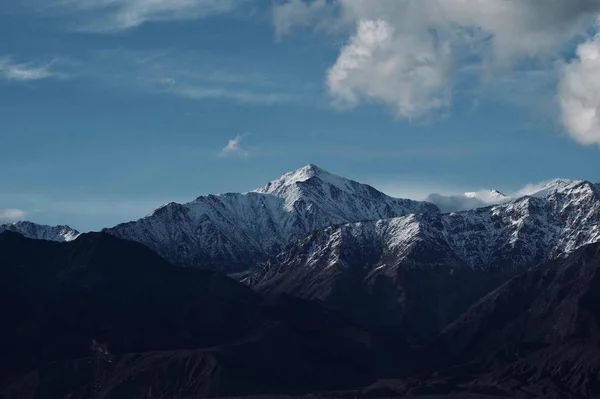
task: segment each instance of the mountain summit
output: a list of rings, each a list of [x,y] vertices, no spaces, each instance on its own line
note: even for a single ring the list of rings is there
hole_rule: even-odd
[[[140,242],[148,246],[173,263],[188,267],[199,267],[228,272],[241,272],[276,254],[294,240],[313,231],[332,225],[361,221],[383,219],[421,213],[439,213],[438,207],[428,203],[390,197],[370,186],[337,176],[312,164],[288,173],[260,188],[244,194],[235,193],[202,196],[187,204],[170,203],[158,209],[146,217],[137,221],[118,225],[105,231],[116,236]]]
[[[272,193],[283,187],[285,187],[295,183],[302,182],[314,177],[325,178],[332,176],[329,172],[313,164],[310,164],[297,170],[286,173],[276,180],[268,183],[267,185],[261,188],[254,190],[254,192],[268,193]],[[346,180],[341,178],[337,178],[341,180]]]
[[[352,182],[360,186],[366,186],[335,175],[334,175],[319,167],[313,164],[310,164],[306,166],[294,171],[286,173],[278,179],[268,183],[267,185],[252,191],[259,193],[273,194],[278,196],[285,195],[286,188],[296,185],[300,183],[304,183],[312,179],[320,180],[321,182],[325,182],[343,191],[352,192]]]

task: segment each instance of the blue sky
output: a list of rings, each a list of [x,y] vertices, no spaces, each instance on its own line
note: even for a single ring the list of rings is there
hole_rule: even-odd
[[[28,0],[0,5],[0,93],[0,136],[3,152],[0,162],[0,222],[24,219],[50,224],[68,224],[80,230],[97,229],[140,217],[165,202],[190,200],[202,194],[249,190],[311,162],[334,173],[371,184],[395,196],[421,198],[432,192],[456,193],[488,187],[511,192],[529,183],[560,177],[600,181],[600,124],[595,114],[600,104],[600,45],[594,21],[600,10],[592,0],[581,10],[564,11],[566,0],[500,6],[500,0],[485,1],[474,11],[462,0],[424,0],[419,7],[406,0],[344,0],[289,1],[195,0],[63,0],[51,3]],[[452,12],[442,9],[453,4]]]

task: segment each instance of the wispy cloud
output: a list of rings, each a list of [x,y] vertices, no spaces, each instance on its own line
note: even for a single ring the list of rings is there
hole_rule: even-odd
[[[226,101],[252,105],[274,105],[286,103],[299,103],[308,93],[307,86],[298,82],[292,77],[275,73],[268,75],[261,70],[249,67],[243,67],[244,63],[235,60],[206,57],[202,54],[165,50],[150,52],[131,51],[125,48],[91,53],[78,65],[77,76],[101,83],[102,87],[112,86],[117,89],[125,89],[143,91],[149,93],[171,95],[195,101]]]
[[[310,26],[323,15],[331,9],[327,5],[327,0],[315,0],[312,2],[305,2],[301,0],[291,0],[285,3],[277,4],[273,7],[273,23],[276,35],[278,39],[287,34],[296,26]]]
[[[0,224],[4,223],[8,223],[15,222],[21,220],[22,220],[26,217],[27,213],[23,210],[19,209],[0,209]]]
[[[204,18],[209,16],[227,13],[244,4],[246,0],[59,0],[50,6],[46,6],[44,10],[58,10],[76,15],[81,21],[78,25],[78,29],[88,31],[101,32],[115,32],[137,27],[152,21],[189,20]]]
[[[222,158],[235,156],[238,157],[249,157],[249,151],[242,146],[242,141],[247,134],[238,135],[234,138],[229,140],[226,146],[222,148],[218,156]]]
[[[40,65],[32,62],[26,63],[21,63],[17,62],[10,56],[0,57],[0,78],[8,81],[25,82],[60,77],[64,77],[65,75],[52,70],[53,61],[44,65]]]
[[[169,91],[178,96],[194,100],[229,100],[242,103],[253,104],[274,104],[292,102],[297,98],[289,94],[272,92],[241,90],[233,88],[221,87],[201,87],[180,85],[172,87]]]

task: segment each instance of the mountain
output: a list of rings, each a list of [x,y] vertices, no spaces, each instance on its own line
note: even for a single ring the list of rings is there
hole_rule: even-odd
[[[14,223],[0,225],[0,233],[7,231],[17,232],[28,238],[62,242],[74,241],[80,234],[77,230],[73,229],[68,226],[49,226],[37,224],[26,221],[22,221]]]
[[[430,194],[425,200],[436,205],[443,212],[456,212],[501,204],[527,196],[540,197],[545,197],[555,192],[567,189],[572,186],[582,183],[584,181],[565,179],[555,179],[540,183],[527,185],[521,189],[507,195],[495,189],[477,191],[454,195]]]
[[[334,226],[315,232],[298,240],[244,280],[251,287],[268,294],[288,293],[307,299],[324,301],[366,323],[402,326],[415,341],[430,338],[474,301],[525,269],[531,264],[564,257],[587,244],[600,242],[600,186],[585,182],[576,182],[544,197],[525,197],[505,204],[448,214],[425,213],[396,218]]]
[[[187,204],[170,203],[156,210],[148,216],[140,220],[115,226],[104,231],[119,237],[143,243],[174,264],[189,267],[197,267],[231,273],[244,271],[276,254],[295,239],[311,232],[331,225],[364,220],[374,220],[418,213],[437,213],[438,209],[433,204],[389,197],[369,186],[336,176],[314,165],[310,165],[286,174],[263,187],[247,193],[202,196]]]
[[[289,392],[310,392],[315,390],[345,388],[367,384],[375,378],[384,358],[390,359],[399,354],[392,348],[402,349],[397,338],[372,332],[352,324],[342,316],[315,303],[284,296],[267,300],[240,283],[218,273],[196,269],[174,267],[143,245],[102,233],[84,234],[72,242],[62,243],[29,239],[11,231],[0,234],[0,314],[3,318],[0,333],[0,397],[39,399],[104,397],[110,398],[153,399],[157,397],[202,397]],[[94,358],[90,346],[94,340],[107,345],[109,354]]]
[[[567,190],[574,185],[577,185],[583,182],[580,180],[566,179],[558,179],[554,179],[540,183],[536,184],[531,184],[527,185],[512,196],[523,196],[544,197],[556,192]]]
[[[445,365],[454,365],[454,370],[449,369],[446,375],[465,379],[470,377],[462,372],[456,374],[456,365],[468,363],[476,364],[476,378],[467,385],[473,387],[492,386],[512,395],[529,391],[544,397],[551,397],[548,392],[557,391],[563,395],[554,397],[588,397],[600,393],[600,244],[593,244],[579,249],[566,258],[553,260],[539,265],[512,279],[471,306],[468,310],[441,333],[431,351],[439,359],[444,359]]]
[[[83,234],[73,241],[65,243],[28,239],[14,232],[0,233],[0,313],[4,322],[0,334],[0,372],[50,361],[74,358],[89,354],[91,339],[108,342],[115,351],[144,351],[162,349],[196,348],[200,344],[216,344],[247,331],[255,322],[253,309],[260,300],[259,296],[230,279],[208,272],[176,268],[142,245],[102,233]],[[229,320],[221,319],[222,311],[230,312]]]

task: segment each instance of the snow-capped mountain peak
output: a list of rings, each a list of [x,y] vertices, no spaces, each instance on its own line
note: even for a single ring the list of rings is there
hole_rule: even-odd
[[[545,197],[555,192],[561,192],[568,189],[572,188],[584,182],[580,180],[564,179],[559,178],[543,182],[536,184],[530,184],[526,186],[522,189],[516,192],[513,197],[523,196],[540,197]]]
[[[438,208],[428,203],[389,197],[370,186],[336,176],[312,164],[286,174],[259,189],[243,194],[231,193],[227,194],[202,196],[187,204],[170,203],[158,209],[145,218],[138,221],[119,225],[105,231],[120,237],[140,242],[150,247],[172,262],[180,265],[204,267],[233,272],[243,271],[257,262],[275,254],[293,240],[312,231],[336,224],[389,218],[424,212],[433,213],[439,212]]]
[[[337,188],[343,191],[349,192],[353,192],[353,182],[345,178],[332,174],[325,170],[313,164],[309,164],[297,170],[286,173],[279,178],[270,182],[266,185],[253,191],[257,193],[266,193],[280,196],[285,194],[288,188],[296,186],[301,183],[304,183],[312,179],[318,180],[319,182],[328,184]]]
[[[42,225],[26,221],[21,221],[19,222],[0,225],[0,233],[7,231],[11,231],[16,232],[28,238],[62,242],[67,242],[75,240],[80,234],[78,231],[68,226],[52,226]]]

